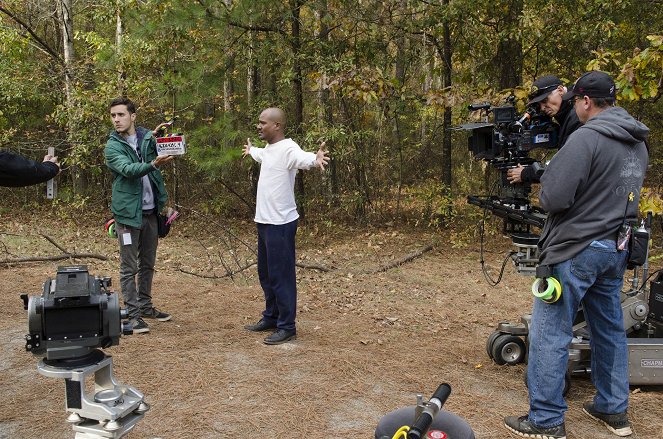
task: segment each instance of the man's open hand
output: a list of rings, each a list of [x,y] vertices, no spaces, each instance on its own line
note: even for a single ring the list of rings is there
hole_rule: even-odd
[[[329,156],[329,152],[325,150],[325,148],[326,142],[322,141],[324,142],[321,142],[320,147],[316,154],[316,163],[319,168],[323,171],[325,170],[325,166],[329,163],[330,158]]]
[[[245,157],[250,154],[250,150],[252,147],[253,146],[251,142],[250,138],[247,138],[247,143],[244,145],[242,153],[242,157]]]

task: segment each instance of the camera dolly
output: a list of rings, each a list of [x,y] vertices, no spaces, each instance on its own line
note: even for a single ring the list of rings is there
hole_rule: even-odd
[[[492,286],[499,284],[506,263],[511,259],[518,273],[525,275],[535,275],[538,279],[532,287],[532,293],[540,300],[553,302],[564,296],[558,281],[538,263],[538,235],[530,232],[531,227],[543,229],[547,213],[530,202],[531,183],[513,183],[508,180],[508,169],[523,165],[535,166],[536,162],[528,155],[535,149],[549,150],[558,147],[559,129],[546,115],[536,113],[535,108],[527,108],[526,112],[519,116],[514,106],[515,98],[509,97],[506,106],[494,107],[489,103],[469,105],[470,112],[479,111],[484,117],[481,122],[468,123],[455,128],[468,133],[468,148],[474,158],[488,163],[499,172],[498,195],[468,196],[467,201],[504,220],[503,234],[511,237],[514,248],[505,259],[499,277],[495,282],[488,274],[483,259],[483,224],[481,230],[481,261],[483,274]],[[633,281],[629,290],[622,293],[622,306],[629,358],[630,385],[663,385],[663,273],[650,283],[651,287],[647,290],[648,274],[647,245],[652,218],[649,214],[646,223],[646,238],[638,237],[636,229],[631,236],[631,243],[639,241],[642,258],[636,265],[642,265],[642,285],[638,276],[639,267],[635,266]],[[487,339],[486,350],[489,357],[499,365],[514,365],[527,361],[527,338],[532,315],[525,313],[518,322],[501,321]],[[588,329],[581,309],[574,323],[572,341],[569,347],[569,359],[565,382],[565,394],[570,386],[572,375],[591,373],[591,354]],[[543,171],[538,167],[537,174]]]
[[[650,282],[650,288],[646,288],[648,277],[648,260],[642,267],[642,285],[640,285],[640,267],[633,267],[633,277],[630,288],[622,293],[621,304],[623,315],[624,327],[627,337],[629,385],[663,385],[663,273],[659,273],[657,277]],[[486,354],[498,365],[514,365],[526,362],[527,358],[528,329],[531,321],[531,314],[523,314],[519,323],[504,321],[498,323],[496,330],[489,335],[486,342]],[[581,307],[573,327],[573,337],[569,347],[569,360],[565,376],[564,395],[570,389],[572,377],[591,374],[590,334]],[[525,384],[527,379],[525,370]]]

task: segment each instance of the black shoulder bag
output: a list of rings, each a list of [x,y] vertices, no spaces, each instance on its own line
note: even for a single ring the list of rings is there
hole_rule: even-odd
[[[630,222],[626,220],[626,217],[629,204],[634,200],[633,192],[629,192],[623,221],[618,234],[617,245],[617,250],[623,250],[628,248],[629,254],[627,260],[627,268],[632,269],[645,263],[647,258],[649,238],[649,232],[644,226],[644,219],[640,227],[636,228],[637,222]]]

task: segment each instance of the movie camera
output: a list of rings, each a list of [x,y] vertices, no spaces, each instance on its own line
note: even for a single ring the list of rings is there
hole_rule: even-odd
[[[126,312],[120,308],[118,295],[109,290],[111,282],[109,277],[93,277],[89,273],[86,265],[58,267],[55,279],[46,279],[41,296],[21,295],[28,317],[29,332],[26,336],[26,351],[45,357],[38,363],[38,372],[44,376],[65,379],[66,409],[70,414],[66,421],[72,424],[76,439],[120,438],[130,431],[149,409],[149,405],[144,402],[144,395],[134,388],[117,383],[112,374],[112,359],[98,348],[107,348],[118,344],[121,335],[131,333],[130,325],[122,323],[122,318],[126,318]],[[88,379],[94,382],[94,386],[89,386]]]
[[[514,106],[515,98],[511,95],[504,106],[492,107],[490,103],[474,104],[468,106],[468,110],[482,112],[483,122],[465,124],[455,129],[469,131],[468,148],[475,159],[487,162],[499,172],[498,188],[496,194],[468,196],[468,202],[487,210],[504,219],[503,232],[511,236],[517,250],[512,257],[519,273],[530,275],[534,273],[538,257],[536,245],[539,236],[530,232],[531,226],[542,228],[547,214],[541,209],[530,202],[531,183],[510,183],[507,178],[508,170],[520,166],[532,166],[538,176],[543,173],[543,167],[530,156],[530,152],[535,149],[552,149],[557,147],[559,128],[548,116],[538,113],[534,107],[529,107],[522,115],[518,115]]]

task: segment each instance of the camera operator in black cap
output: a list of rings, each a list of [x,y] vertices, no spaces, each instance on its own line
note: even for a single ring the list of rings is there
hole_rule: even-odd
[[[535,80],[531,88],[527,107],[536,106],[538,111],[554,118],[556,122],[560,125],[559,138],[559,149],[563,146],[571,133],[582,125],[576,113],[571,99],[563,99],[563,95],[567,92],[567,89],[558,77],[551,75],[546,75]],[[507,170],[507,178],[510,183],[538,183],[543,170],[539,166],[521,166],[523,165]]]

